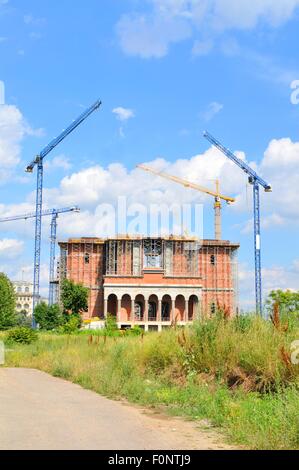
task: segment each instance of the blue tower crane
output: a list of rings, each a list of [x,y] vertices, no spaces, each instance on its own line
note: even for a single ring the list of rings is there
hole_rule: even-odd
[[[43,189],[43,161],[46,156],[84,121],[96,110],[102,105],[101,101],[97,101],[83,113],[66,129],[56,138],[51,141],[36,157],[26,168],[26,172],[31,173],[33,172],[35,166],[37,166],[36,204],[35,241],[34,264],[33,311],[35,306],[39,299],[40,269],[41,236]],[[33,327],[36,326],[33,315]]]
[[[255,281],[256,303],[256,312],[258,315],[262,315],[262,286],[261,263],[261,237],[260,214],[260,194],[259,190],[261,185],[264,188],[265,192],[271,192],[272,190],[271,186],[265,181],[248,165],[231,152],[230,150],[225,147],[210,134],[208,132],[204,132],[204,136],[208,141],[222,152],[226,156],[242,169],[245,173],[249,175],[249,183],[253,185],[253,196],[254,218],[254,240],[255,262]]]
[[[51,223],[50,248],[50,255],[49,278],[49,305],[54,305],[54,290],[55,268],[55,253],[56,249],[57,229],[57,223],[58,215],[63,213],[74,212],[80,212],[80,208],[76,206],[66,208],[58,209],[54,209],[46,210],[42,211],[41,216],[52,216]],[[37,217],[36,216],[36,213],[29,213],[8,217],[0,218],[0,223],[13,221],[20,220],[25,220]]]

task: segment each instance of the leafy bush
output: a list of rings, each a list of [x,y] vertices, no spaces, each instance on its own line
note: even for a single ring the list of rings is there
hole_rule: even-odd
[[[59,332],[63,334],[77,334],[80,328],[81,324],[81,319],[76,315],[70,315],[65,323],[59,328]]]
[[[8,332],[7,339],[8,342],[10,342],[22,344],[30,344],[38,340],[38,335],[36,331],[30,328],[26,327],[16,327]]]
[[[137,325],[133,327],[132,328],[127,330],[126,333],[130,335],[136,336],[140,336],[144,332],[142,328],[139,328],[141,327]]]
[[[64,313],[69,315],[69,313],[78,315],[84,311],[88,311],[88,301],[89,289],[80,284],[75,284],[73,281],[65,279],[62,284],[61,295],[61,300],[63,305]]]
[[[16,301],[15,292],[12,284],[8,278],[4,273],[0,273],[0,330],[6,330],[16,325],[16,316],[15,311]]]
[[[46,330],[50,331],[62,325],[64,321],[59,305],[53,305],[49,306],[44,302],[43,302],[36,306],[34,313],[35,318],[36,322],[42,330]]]
[[[105,323],[105,328],[107,335],[114,333],[119,330],[118,329],[117,322],[115,316],[112,315],[108,313]]]

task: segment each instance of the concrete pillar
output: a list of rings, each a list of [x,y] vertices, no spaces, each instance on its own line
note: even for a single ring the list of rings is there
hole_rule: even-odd
[[[116,316],[118,324],[120,322],[121,322],[121,298],[117,300],[117,314]]]
[[[173,322],[175,321],[175,300],[172,299],[171,304],[171,310],[170,317],[170,321]]]
[[[184,320],[187,323],[189,320],[188,310],[189,308],[189,301],[187,300],[185,300],[185,305]]]
[[[133,300],[135,299],[131,300],[131,322],[134,323],[135,321],[135,300]]]
[[[144,322],[147,323],[148,323],[148,307],[149,303],[148,299],[145,299],[144,304]]]
[[[104,316],[105,320],[107,318],[108,310],[108,299],[104,299]]]
[[[157,311],[157,322],[161,322],[162,310],[162,300],[160,299],[158,300]]]

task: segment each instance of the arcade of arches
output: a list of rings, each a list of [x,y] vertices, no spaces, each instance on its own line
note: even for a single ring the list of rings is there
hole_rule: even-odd
[[[192,293],[182,294],[150,294],[146,295],[138,293],[134,294],[124,293],[112,293],[107,295],[104,301],[104,315],[110,314],[115,316],[120,325],[144,324],[146,330],[148,325],[152,324],[165,325],[174,323],[183,324],[190,322],[199,317],[200,296]]]

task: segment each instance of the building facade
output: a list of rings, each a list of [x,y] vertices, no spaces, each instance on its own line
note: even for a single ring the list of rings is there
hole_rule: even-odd
[[[17,313],[26,312],[27,317],[28,316],[32,316],[33,300],[33,284],[29,282],[21,281],[14,281],[13,284],[15,290],[16,296],[16,309]]]
[[[93,317],[105,318],[108,313],[115,315],[119,327],[131,327],[137,324],[146,330],[153,329],[161,329],[175,323],[184,325],[203,315],[213,315],[219,307],[229,315],[236,313],[238,300],[237,271],[237,254],[239,245],[224,241],[189,239],[185,237],[151,238],[120,236],[113,239],[87,238],[73,239],[60,243],[61,255],[59,265],[59,282],[66,278],[89,288],[89,302],[88,311],[85,315],[86,320]]]

